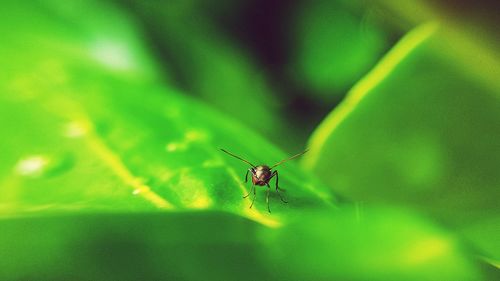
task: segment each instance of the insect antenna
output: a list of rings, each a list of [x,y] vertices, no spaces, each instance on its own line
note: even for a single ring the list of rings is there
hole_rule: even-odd
[[[236,155],[221,148],[222,151],[240,160],[241,160],[250,165],[254,168],[255,168],[257,167],[248,161]]]
[[[306,150],[302,152],[290,157],[286,159],[282,160],[274,165],[269,168],[272,169],[277,166],[280,165],[285,162],[293,159],[302,155],[308,151],[310,149],[306,149]]]

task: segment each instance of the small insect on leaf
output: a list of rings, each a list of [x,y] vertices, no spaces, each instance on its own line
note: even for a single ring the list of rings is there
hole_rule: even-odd
[[[252,186],[250,192],[242,198],[247,198],[253,192],[252,202],[250,206],[251,209],[253,205],[256,197],[256,190],[255,186],[267,186],[266,196],[266,200],[269,213],[270,213],[269,198],[270,187],[269,183],[272,178],[276,177],[275,185],[277,194],[278,194],[282,202],[288,203],[282,196],[280,192],[278,170],[272,171],[272,169],[282,164],[287,161],[291,160],[298,157],[302,155],[308,151],[308,148],[302,152],[282,160],[275,164],[270,167],[266,165],[260,165],[256,166],[247,160],[230,152],[226,150],[221,148],[221,150],[227,154],[236,158],[250,165],[252,167],[247,170],[245,177],[245,183],[248,182],[248,177],[249,171],[252,175]]]

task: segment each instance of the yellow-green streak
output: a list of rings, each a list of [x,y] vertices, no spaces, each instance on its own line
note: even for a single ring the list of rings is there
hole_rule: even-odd
[[[444,51],[439,53],[450,59],[450,61],[456,64],[459,69],[467,73],[468,76],[475,78],[484,85],[490,87],[490,91],[486,93],[492,93],[499,99],[500,93],[498,90],[500,86],[500,59],[498,50],[491,48],[490,42],[496,42],[496,38],[491,35],[495,35],[481,29],[481,21],[477,19],[472,22],[463,18],[456,18],[447,16],[446,13],[442,13],[442,7],[433,4],[432,1],[417,1],[411,0],[401,1],[383,0],[385,7],[409,21],[409,24],[416,24],[434,19],[441,20],[443,24],[440,29],[440,44],[436,46]]]
[[[323,121],[313,134],[309,142],[310,151],[308,156],[304,157],[302,163],[306,168],[311,169],[315,166],[318,161],[321,152],[321,148],[339,125],[341,124],[363,99],[367,94],[389,75],[401,61],[405,59],[411,52],[434,33],[438,27],[437,23],[432,22],[419,26],[410,32],[398,42],[394,48],[361,80],[351,89],[342,103],[338,105],[336,109]]]
[[[498,260],[486,257],[479,257],[482,259],[486,262],[498,269],[500,269],[500,260]]]
[[[141,182],[141,180],[134,176],[116,154],[112,151],[96,136],[92,132],[86,139],[89,146],[96,154],[125,184],[129,186],[140,196],[160,209],[173,209],[174,207],[171,203],[156,193],[148,186]]]

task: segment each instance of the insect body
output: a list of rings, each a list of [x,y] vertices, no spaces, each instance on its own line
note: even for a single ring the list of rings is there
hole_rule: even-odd
[[[270,187],[269,183],[272,178],[276,177],[275,185],[276,191],[284,203],[288,203],[281,195],[279,191],[280,189],[278,183],[279,181],[278,170],[272,171],[272,169],[281,164],[287,161],[295,158],[307,152],[308,150],[302,152],[286,159],[285,159],[270,167],[266,165],[262,165],[256,166],[244,159],[234,154],[223,149],[220,149],[224,152],[250,165],[252,167],[247,170],[245,177],[245,183],[248,182],[248,174],[251,173],[252,175],[252,186],[250,192],[242,198],[246,198],[253,192],[253,198],[250,207],[251,209],[253,205],[255,200],[256,195],[256,191],[255,186],[267,186],[266,199],[268,210],[270,213],[269,200],[269,195]]]

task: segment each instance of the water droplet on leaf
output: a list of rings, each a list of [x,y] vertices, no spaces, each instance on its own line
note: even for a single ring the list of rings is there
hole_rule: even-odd
[[[65,136],[69,138],[78,138],[83,136],[87,134],[88,130],[88,126],[85,123],[81,122],[75,121],[67,124],[64,129],[63,134]]]
[[[48,176],[52,176],[60,174],[70,169],[74,166],[74,158],[71,154],[51,155],[53,156],[39,154],[41,155],[32,155],[21,158],[16,164],[14,169],[16,173],[22,176],[27,177],[31,177],[35,178]]]
[[[19,160],[15,167],[15,171],[20,175],[25,176],[37,177],[42,175],[50,161],[50,159],[45,156],[39,155],[32,155]]]

